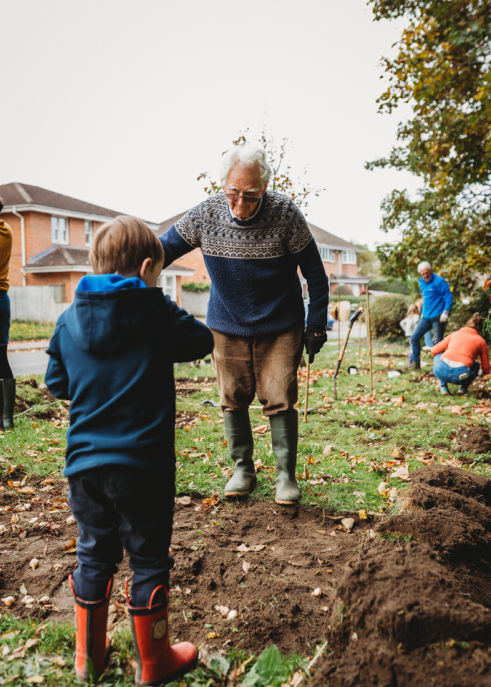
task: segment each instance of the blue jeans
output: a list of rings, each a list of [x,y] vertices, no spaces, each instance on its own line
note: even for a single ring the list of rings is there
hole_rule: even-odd
[[[441,354],[437,354],[434,358],[434,364],[433,371],[436,377],[439,379],[441,386],[445,386],[448,383],[458,384],[466,390],[478,374],[479,367],[479,363],[474,362],[471,367],[463,365],[456,367],[451,367],[446,363]]]
[[[441,323],[438,315],[438,317],[432,318],[421,318],[411,338],[411,362],[418,364],[420,363],[420,339],[428,332],[432,329],[434,334],[433,343],[435,344],[442,340],[445,328],[445,323]]]
[[[147,607],[153,590],[160,585],[169,586],[169,571],[175,562],[169,553],[172,529],[175,488],[174,473],[155,473],[123,466],[105,466],[82,472],[69,477],[69,503],[78,525],[77,556],[78,566],[73,575],[74,586],[77,596],[87,601],[95,601],[105,597],[108,582],[115,572],[123,556],[123,548],[128,552],[130,568],[133,572],[131,602],[133,606]]]
[[[3,290],[0,290],[0,346],[7,346],[9,341],[9,334],[11,318],[10,300],[7,292]]]
[[[426,332],[424,336],[424,341],[425,345],[431,348],[434,344],[432,335],[430,330]]]

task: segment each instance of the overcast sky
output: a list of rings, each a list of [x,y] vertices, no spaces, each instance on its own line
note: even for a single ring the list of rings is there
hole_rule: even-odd
[[[328,189],[310,204],[307,217],[315,224],[345,239],[372,245],[398,236],[379,232],[381,200],[394,187],[416,188],[416,180],[401,172],[364,170],[365,161],[387,154],[394,142],[397,122],[405,117],[402,111],[391,117],[377,113],[376,99],[383,90],[381,56],[389,54],[404,25],[400,22],[373,22],[371,10],[363,0],[251,0],[240,4],[221,0],[0,0],[2,23],[2,79],[0,183],[15,181],[33,184],[155,222],[159,222],[200,202],[205,196],[196,177],[204,170],[216,175],[220,153],[229,147],[237,133],[247,127],[258,133],[264,124],[278,141],[287,136],[290,144],[289,160],[294,176],[308,169],[307,178],[312,187]]]

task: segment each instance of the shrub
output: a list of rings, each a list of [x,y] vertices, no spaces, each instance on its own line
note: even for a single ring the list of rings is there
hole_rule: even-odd
[[[210,283],[206,282],[182,282],[182,289],[186,291],[195,292],[202,292],[209,291],[210,287]]]
[[[489,317],[490,309],[490,298],[491,290],[486,290],[482,288],[477,288],[471,293],[469,303],[458,302],[454,304],[449,322],[449,332],[457,330],[464,326],[467,320],[471,317],[473,313],[478,312],[484,320]],[[489,341],[491,339],[485,330],[482,335]]]
[[[409,295],[411,291],[410,285],[408,282],[400,280],[375,280],[369,282],[368,287],[371,291],[372,290],[384,291],[392,293],[398,293],[406,295]]]
[[[372,300],[370,311],[372,336],[379,338],[392,339],[396,339],[403,336],[403,332],[400,326],[400,321],[406,316],[408,303],[406,298],[402,295],[397,294],[381,296]]]
[[[353,295],[352,289],[349,287],[345,285],[339,285],[341,286],[337,286],[335,291],[333,292],[333,296],[337,296],[338,295],[342,296],[346,295],[351,296]]]

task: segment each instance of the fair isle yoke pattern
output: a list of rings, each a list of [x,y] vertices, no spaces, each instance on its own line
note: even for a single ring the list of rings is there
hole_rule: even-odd
[[[234,220],[229,211],[227,200],[223,192],[213,196],[191,210],[175,224],[175,228],[184,241],[193,247],[201,247],[202,253],[207,256],[234,259],[266,259],[282,257],[286,254],[295,254],[303,250],[313,238],[305,219],[294,203],[284,196],[274,192],[266,192],[262,201],[264,205],[250,222]]]

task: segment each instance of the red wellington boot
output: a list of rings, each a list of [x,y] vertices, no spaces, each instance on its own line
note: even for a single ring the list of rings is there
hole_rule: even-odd
[[[109,580],[105,598],[97,601],[87,601],[78,597],[75,592],[72,575],[69,575],[69,581],[75,600],[76,624],[76,638],[75,669],[78,678],[83,681],[95,681],[103,671],[109,648],[109,640],[106,634],[109,602],[113,579]]]
[[[170,646],[168,632],[168,589],[163,586],[156,587],[151,595],[148,607],[134,607],[130,605],[126,584],[126,593],[132,626],[133,636],[137,657],[137,670],[135,681],[136,687],[154,687],[167,684],[181,677],[197,665],[197,650],[191,642],[183,642]],[[154,604],[154,598],[162,589],[165,596],[165,602]]]

